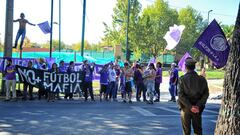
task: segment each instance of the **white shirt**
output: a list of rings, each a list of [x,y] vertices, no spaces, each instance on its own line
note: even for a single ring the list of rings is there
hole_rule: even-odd
[[[108,73],[109,73],[108,78],[109,82],[116,81],[116,73],[115,69],[113,69],[109,68]]]

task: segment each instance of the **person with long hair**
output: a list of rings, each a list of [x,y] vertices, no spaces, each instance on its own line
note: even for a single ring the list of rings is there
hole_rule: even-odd
[[[150,63],[149,68],[146,73],[144,77],[146,80],[145,80],[146,82],[147,92],[149,96],[149,101],[146,103],[153,104],[154,92],[155,88],[154,84],[155,86],[155,81],[156,71],[155,67],[153,63]]]
[[[7,59],[7,63],[6,67],[4,71],[5,75],[6,89],[6,97],[5,101],[10,101],[10,96],[11,98],[10,93],[12,87],[12,97],[13,101],[17,101],[16,92],[16,71],[15,67],[12,63],[12,59]]]
[[[143,71],[140,65],[138,64],[136,64],[135,67],[134,76],[134,80],[136,87],[136,92],[137,90],[136,95],[136,100],[139,101],[140,101],[141,93],[143,93],[143,100],[145,103],[146,99],[146,89],[144,85],[143,78]]]
[[[48,101],[47,99],[48,103],[50,101],[54,102],[55,97],[55,93],[52,91],[48,91]],[[58,67],[56,63],[53,63],[51,69],[49,71],[52,73],[56,73],[54,74],[58,73]]]

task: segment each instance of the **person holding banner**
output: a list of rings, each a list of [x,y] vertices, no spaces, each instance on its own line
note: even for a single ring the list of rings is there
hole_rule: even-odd
[[[83,63],[82,68],[81,70],[85,72],[85,78],[83,84],[83,88],[85,100],[86,102],[88,98],[88,91],[89,93],[92,101],[96,101],[94,100],[93,89],[92,85],[93,73],[95,65],[95,63],[93,63],[90,65],[86,59]]]
[[[12,59],[8,58],[10,59],[7,59],[7,63],[6,67],[4,71],[6,84],[6,97],[5,101],[10,101],[10,91],[11,91],[10,89],[12,88],[12,95],[13,101],[17,101],[16,92],[16,72],[15,67],[12,63]]]
[[[67,71],[67,67],[65,65],[64,61],[62,59],[59,64],[59,68],[57,69],[59,69],[59,73],[66,73]]]
[[[69,66],[67,70],[68,73],[75,72],[75,65],[73,61],[70,61]],[[73,94],[74,93],[65,91],[65,95],[64,99],[67,99],[69,96],[69,100],[73,100]]]
[[[21,35],[20,51],[21,50],[22,50],[23,43],[25,38],[26,32],[26,24],[30,24],[30,25],[34,26],[36,25],[29,22],[29,21],[25,19],[25,17],[24,13],[21,13],[20,15],[20,19],[14,20],[12,21],[15,22],[19,22],[19,29],[16,36],[15,43],[14,47],[12,48],[17,48],[18,41]]]
[[[178,103],[181,113],[181,119],[183,131],[183,135],[190,135],[191,133],[191,124],[195,132],[193,133],[196,135],[202,135],[202,116],[201,116],[208,98],[209,94],[209,90],[208,85],[206,80],[203,76],[199,75],[194,71],[195,67],[196,61],[191,58],[188,59],[187,58],[185,62],[187,73],[181,77],[180,76],[178,88],[179,86],[178,99]]]
[[[48,94],[48,100],[46,101],[50,102],[50,101],[54,102],[55,97],[55,93],[51,91],[49,91]],[[56,63],[53,63],[52,66],[52,68],[48,70],[53,73],[58,73],[58,71],[59,73],[58,68]],[[59,92],[58,91],[58,93],[59,93]]]
[[[172,98],[168,101],[176,102],[175,96],[176,96],[177,87],[178,79],[178,70],[176,69],[176,65],[177,64],[173,63],[171,64],[171,68],[169,72],[170,76],[169,85],[169,90],[171,97]]]
[[[67,67],[65,65],[63,60],[61,60],[59,64],[59,68],[58,69],[59,73],[67,73]],[[60,100],[61,100],[59,91],[57,94],[57,99]]]
[[[24,92],[22,100],[27,100],[27,90],[29,87],[29,98],[30,96],[29,100],[34,100],[32,92],[33,92],[33,86],[27,83],[24,83]],[[29,68],[33,68],[33,66],[32,61],[28,61],[28,63],[27,67]]]
[[[41,100],[41,97],[44,96],[45,96],[45,99],[49,98],[48,97],[47,91],[45,90],[43,86],[40,86],[38,93],[38,100]],[[41,62],[40,69],[43,70],[47,71],[47,69],[48,71],[47,66],[45,62]]]
[[[100,71],[99,70],[100,78],[100,103],[102,100],[102,94],[104,94],[104,98],[107,100],[106,94],[108,87],[108,66],[106,63]]]

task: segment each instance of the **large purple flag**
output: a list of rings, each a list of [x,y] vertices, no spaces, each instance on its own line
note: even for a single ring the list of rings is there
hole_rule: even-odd
[[[49,21],[44,21],[46,22],[39,23],[38,25],[40,29],[41,29],[44,34],[52,33],[51,32],[51,28],[48,22]]]
[[[223,32],[221,28],[215,19],[211,22],[211,23],[200,36],[196,42],[195,41],[194,47],[198,48],[201,52],[208,56],[212,61],[214,66],[217,68],[221,68],[226,65],[230,49],[230,47]]]
[[[185,54],[181,59],[178,64],[178,67],[184,72],[186,72],[185,60],[190,57],[191,57],[189,53],[187,51]]]

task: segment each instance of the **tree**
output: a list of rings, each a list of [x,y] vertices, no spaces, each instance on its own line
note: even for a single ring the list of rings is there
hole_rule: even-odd
[[[179,59],[187,52],[189,52],[193,57],[197,57],[200,56],[201,53],[196,49],[195,49],[192,47],[197,39],[200,35],[203,30],[207,27],[207,21],[204,22],[202,16],[196,10],[189,6],[188,7],[181,9],[179,12],[178,20],[180,25],[185,25],[185,28],[182,35],[181,40],[176,48],[176,50],[177,58]]]
[[[79,52],[80,50],[81,52],[81,42],[76,43],[72,44],[72,48],[71,46],[72,50]],[[84,43],[84,50],[91,50],[91,46],[88,41],[85,40]]]
[[[114,13],[112,17],[113,19],[112,26],[109,26],[105,23],[103,23],[105,27],[105,32],[104,30],[105,35],[103,39],[102,39],[104,44],[107,46],[113,46],[117,44],[123,45],[122,46],[122,48],[125,52],[126,48],[126,30],[127,22],[126,24],[127,18],[127,12],[128,4],[128,0],[117,0],[117,3],[113,10]],[[128,33],[129,39],[129,49],[132,49],[136,47],[137,45],[135,41],[134,36],[136,28],[135,25],[137,24],[139,16],[139,14],[141,10],[141,5],[138,0],[130,0],[130,12],[129,27],[128,31],[130,32]]]
[[[234,25],[221,25],[222,28],[227,39],[231,39],[233,35]]]
[[[136,29],[136,42],[138,43],[139,49],[143,51],[143,53],[148,54],[148,57],[152,55],[156,56],[162,51],[163,51],[166,46],[166,42],[163,38],[166,33],[169,29],[169,26],[173,26],[173,25],[178,23],[178,19],[177,21],[178,16],[177,11],[174,9],[169,8],[169,7],[168,3],[163,0],[156,0],[154,4],[146,8],[139,19],[138,25]]]
[[[223,97],[216,127],[215,131],[215,135],[240,135],[240,80],[240,61],[239,63],[240,57],[240,31],[239,33],[240,25],[240,3],[239,5],[238,13],[237,17],[234,30],[230,52],[227,63],[224,81]]]
[[[59,40],[53,40],[52,47],[55,51],[58,51],[59,49]],[[50,48],[50,42],[48,42],[41,45],[43,48]],[[66,48],[66,44],[63,42],[61,42],[61,50],[65,49]]]

